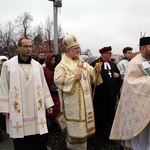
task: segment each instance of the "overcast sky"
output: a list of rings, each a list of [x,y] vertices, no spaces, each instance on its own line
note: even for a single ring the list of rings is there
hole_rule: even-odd
[[[108,46],[112,46],[112,52],[115,54],[122,54],[122,49],[127,46],[133,47],[134,51],[138,51],[138,44],[140,36],[140,31],[145,32],[148,37],[150,34],[150,0],[62,0],[62,7],[58,15],[58,23],[62,28],[65,34],[66,33],[74,34],[77,38],[82,50],[89,49],[92,51],[93,55],[99,55],[98,51],[101,47]],[[1,0],[0,5],[0,24],[2,25],[9,21],[14,21],[17,17],[25,12],[29,12],[34,18],[34,22],[30,25],[34,26],[37,25],[41,22],[44,24],[48,15],[53,22],[53,2],[46,0]]]

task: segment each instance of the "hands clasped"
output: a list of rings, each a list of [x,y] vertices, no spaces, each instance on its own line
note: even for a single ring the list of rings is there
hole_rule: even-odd
[[[75,76],[76,78],[76,82],[77,81],[81,80],[82,76],[82,75],[81,71],[79,74],[78,72]]]

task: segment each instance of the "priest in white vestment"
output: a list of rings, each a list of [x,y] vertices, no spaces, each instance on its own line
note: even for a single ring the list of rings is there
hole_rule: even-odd
[[[52,112],[53,101],[50,94],[44,75],[42,66],[36,61],[32,59],[30,55],[32,51],[32,47],[31,42],[28,38],[21,38],[18,42],[18,48],[19,54],[4,63],[2,67],[0,85],[0,111],[5,115],[7,124],[7,131],[10,136],[13,140],[14,144],[14,149],[17,150],[28,150],[26,149],[46,150],[46,141],[43,141],[44,137],[48,132],[47,127],[45,114]]]
[[[150,96],[150,76],[144,70],[142,66],[142,64],[146,62],[148,65],[150,62],[150,37],[143,37],[141,38],[140,39],[140,53],[130,61],[128,67],[124,80],[122,92],[116,114],[112,128],[110,136],[110,139],[124,141],[124,146],[130,148],[134,150],[150,150]],[[150,64],[149,66],[148,70],[149,68],[150,70]]]
[[[94,114],[93,110],[93,106],[91,90],[91,83],[99,84],[102,83],[102,79],[99,73],[101,69],[100,65],[98,65],[94,68],[84,61],[80,56],[80,47],[75,36],[73,35],[66,35],[66,36],[63,40],[63,42],[66,48],[66,53],[62,54],[62,58],[59,64],[56,66],[54,74],[54,81],[57,86],[58,86],[60,99],[61,101],[61,109],[65,117],[66,121],[67,132],[67,136],[66,140],[68,149],[77,150],[86,150],[87,148],[87,138],[91,135],[95,133]]]

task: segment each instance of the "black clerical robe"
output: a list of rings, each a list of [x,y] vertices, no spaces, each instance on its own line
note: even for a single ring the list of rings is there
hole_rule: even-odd
[[[109,139],[109,136],[111,129],[115,113],[116,107],[116,102],[119,94],[120,86],[120,78],[114,78],[113,72],[119,73],[119,71],[115,63],[114,63],[110,61],[108,62],[110,66],[109,67],[107,66],[102,58],[100,58],[96,60],[90,65],[95,66],[96,63],[101,62],[102,62],[102,68],[101,73],[103,81],[103,83],[97,86],[95,90],[95,93],[93,101],[95,114],[95,121],[96,129],[96,133],[103,138],[108,139]]]

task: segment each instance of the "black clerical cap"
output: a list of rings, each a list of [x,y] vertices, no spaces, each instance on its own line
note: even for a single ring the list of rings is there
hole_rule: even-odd
[[[102,53],[100,54],[105,53],[112,50],[111,46],[107,46],[109,47],[104,47],[100,49],[99,48],[99,52]]]
[[[139,42],[140,46],[149,45],[150,45],[150,37],[143,37],[141,38],[140,39],[140,44]]]

